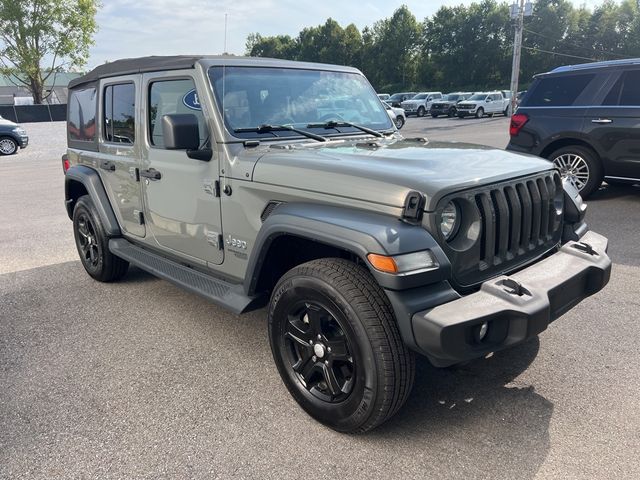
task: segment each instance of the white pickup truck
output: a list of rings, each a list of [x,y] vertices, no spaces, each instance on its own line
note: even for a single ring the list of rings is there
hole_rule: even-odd
[[[466,100],[457,104],[457,117],[462,118],[469,116],[474,116],[481,119],[485,114],[491,117],[495,114],[502,114],[508,117],[510,106],[510,99],[505,97],[500,91],[495,91],[491,92],[480,92],[476,93]]]
[[[415,115],[419,117],[422,117],[429,112],[433,101],[438,100],[442,98],[442,92],[420,92],[410,99],[406,100],[401,103],[401,107],[404,109],[406,116]]]

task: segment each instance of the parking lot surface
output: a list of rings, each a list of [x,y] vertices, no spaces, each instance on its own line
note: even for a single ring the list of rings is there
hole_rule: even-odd
[[[122,282],[102,285],[88,278],[77,259],[71,227],[63,205],[63,179],[60,158],[65,148],[64,123],[25,125],[32,139],[29,148],[12,157],[0,157],[0,478],[218,478],[299,479],[304,478],[571,479],[640,479],[640,348],[639,310],[640,254],[637,243],[640,226],[640,187],[605,187],[589,201],[589,227],[608,236],[614,266],[610,284],[557,321],[535,341],[459,367],[438,369],[419,359],[415,390],[399,414],[379,429],[361,436],[341,435],[313,421],[297,406],[280,381],[269,350],[264,309],[239,317],[134,268]],[[485,144],[503,148],[507,142],[507,119],[409,119],[402,134]]]

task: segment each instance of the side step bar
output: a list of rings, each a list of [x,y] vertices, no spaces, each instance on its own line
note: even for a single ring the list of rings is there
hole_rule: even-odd
[[[113,254],[154,275],[211,301],[216,304],[226,308],[237,314],[259,307],[264,297],[250,297],[245,294],[242,284],[233,284],[210,276],[151,252],[135,245],[123,238],[111,238],[109,242],[109,249]]]

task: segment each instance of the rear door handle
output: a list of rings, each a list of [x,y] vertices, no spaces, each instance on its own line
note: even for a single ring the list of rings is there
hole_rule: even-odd
[[[139,173],[140,177],[143,177],[152,180],[160,180],[162,177],[162,173],[152,168],[145,170],[141,170]]]
[[[114,171],[116,170],[116,166],[114,162],[105,160],[102,160],[100,164],[100,168],[104,170],[110,171]]]
[[[597,124],[608,124],[614,122],[610,119],[604,118],[599,118],[595,119],[592,119],[591,122]]]

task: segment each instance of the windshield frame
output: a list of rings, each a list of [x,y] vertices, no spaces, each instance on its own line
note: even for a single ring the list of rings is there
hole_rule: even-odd
[[[234,128],[227,120],[223,112],[214,83],[213,69],[220,68],[247,68],[310,71],[325,72],[340,74],[351,74],[358,75],[366,88],[369,92],[372,100],[381,102],[375,90],[365,76],[358,70],[352,67],[342,67],[330,68],[326,65],[301,63],[297,65],[287,65],[288,62],[270,59],[264,62],[256,59],[244,59],[245,61],[214,63],[203,65],[203,72],[207,81],[218,122],[227,139],[227,143],[239,143],[249,141],[276,141],[309,140],[303,136],[290,130],[284,130],[257,132],[239,132],[242,128]],[[361,137],[367,134],[358,128],[341,126],[333,128],[307,128],[306,125],[318,122],[298,122],[290,125],[324,137],[328,139],[355,137]],[[381,107],[381,111],[387,121],[385,128],[371,127],[369,123],[365,126],[383,134],[391,134],[396,130],[385,108]]]

